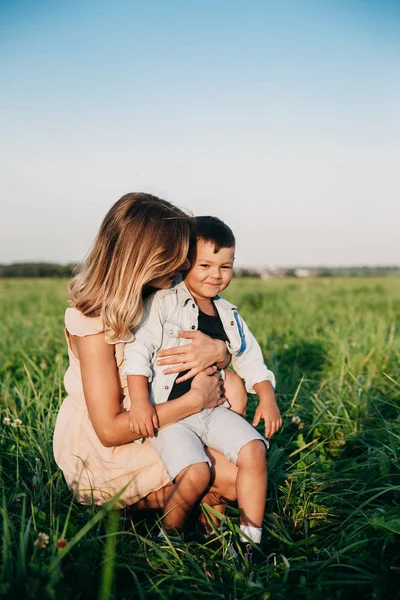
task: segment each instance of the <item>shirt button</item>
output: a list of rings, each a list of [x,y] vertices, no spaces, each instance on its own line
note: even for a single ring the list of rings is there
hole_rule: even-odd
[[[192,308],[195,308],[197,306],[194,304],[192,304]]]
[[[165,386],[165,388],[163,389],[168,390],[169,388],[169,386]]]
[[[169,333],[172,334],[173,334],[173,330],[169,330]]]
[[[232,327],[234,325],[234,321],[232,321],[230,323]]]
[[[195,326],[193,324],[191,327],[192,330],[195,330]]]

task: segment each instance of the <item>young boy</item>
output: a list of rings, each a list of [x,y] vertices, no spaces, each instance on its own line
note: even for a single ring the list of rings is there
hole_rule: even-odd
[[[196,222],[196,242],[189,254],[190,266],[183,281],[171,288],[158,291],[146,300],[144,318],[135,333],[135,341],[126,344],[124,372],[127,376],[130,397],[132,401],[130,412],[132,430],[143,433],[157,428],[157,414],[153,405],[178,398],[190,390],[191,380],[175,384],[176,374],[165,375],[156,362],[156,351],[191,341],[178,337],[178,331],[198,329],[213,338],[225,341],[232,358],[232,367],[245,380],[247,391],[258,395],[259,401],[253,424],[257,425],[262,417],[265,421],[266,436],[271,437],[283,423],[274,396],[274,375],[265,365],[260,347],[234,306],[217,295],[228,287],[232,277],[235,246],[235,238],[230,228],[216,217],[197,217]],[[261,542],[262,523],[266,499],[267,477],[265,451],[269,443],[241,416],[228,409],[229,403],[222,406],[203,410],[159,431],[150,441],[164,462],[173,485],[164,509],[164,526],[166,530],[178,530],[183,527],[187,515],[209,486],[211,463],[204,449],[205,445],[221,452],[238,467],[236,488],[243,542],[247,542],[249,537],[256,545]],[[150,282],[153,287],[167,288],[170,280]],[[251,545],[247,545],[248,555],[252,550]]]

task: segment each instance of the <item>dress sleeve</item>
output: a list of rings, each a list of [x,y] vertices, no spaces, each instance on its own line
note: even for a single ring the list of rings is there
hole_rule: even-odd
[[[69,334],[81,337],[92,335],[95,335],[104,331],[104,327],[100,317],[85,317],[80,311],[75,308],[67,308],[65,314],[65,326]]]

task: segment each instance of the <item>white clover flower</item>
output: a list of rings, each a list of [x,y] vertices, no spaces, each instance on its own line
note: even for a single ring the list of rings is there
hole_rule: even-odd
[[[37,539],[35,540],[34,545],[36,548],[45,549],[49,542],[49,536],[46,534],[42,532],[41,531],[38,535]]]
[[[8,425],[12,424],[11,423],[11,421],[10,417],[4,417],[3,420],[3,424]]]
[[[301,418],[298,416],[293,416],[292,419],[292,423],[299,425],[301,422]]]
[[[288,344],[284,344],[283,348],[286,350],[290,347],[289,346]]]
[[[22,421],[18,418],[14,419],[13,425],[14,423],[16,427],[21,427],[22,423]]]

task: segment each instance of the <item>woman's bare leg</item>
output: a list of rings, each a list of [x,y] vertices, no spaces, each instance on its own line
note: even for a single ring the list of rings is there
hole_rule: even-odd
[[[224,371],[226,376],[224,383],[225,396],[230,404],[230,408],[232,411],[244,416],[246,415],[246,410],[248,398],[244,383],[240,376],[228,369]]]

